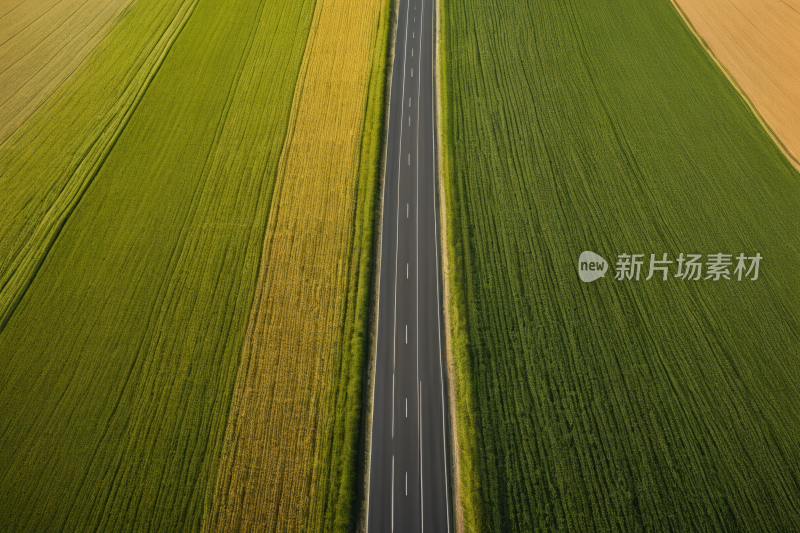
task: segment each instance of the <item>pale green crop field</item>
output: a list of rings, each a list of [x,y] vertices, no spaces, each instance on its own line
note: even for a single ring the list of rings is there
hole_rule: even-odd
[[[121,19],[109,37],[74,74],[9,138],[0,145],[0,292],[0,330],[4,327],[27,289],[64,223],[86,190],[132,115],[175,40],[194,10],[197,1],[149,1],[139,3],[137,9]]]

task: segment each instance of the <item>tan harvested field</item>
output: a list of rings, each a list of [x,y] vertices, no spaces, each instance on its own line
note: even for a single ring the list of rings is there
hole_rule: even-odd
[[[265,238],[258,283],[241,360],[210,517],[205,522],[206,530],[327,531],[348,527],[355,475],[353,451],[359,421],[348,416],[360,403],[360,365],[350,357],[360,351],[359,302],[365,302],[370,280],[363,261],[370,217],[367,180],[374,180],[374,172],[363,172],[371,149],[362,144],[366,117],[375,110],[375,96],[383,93],[382,57],[388,2],[355,3],[344,0],[318,0],[292,107],[292,113],[282,154]]]
[[[1,0],[0,5],[0,144],[6,139],[72,74],[108,33],[133,0]]]
[[[800,0],[673,0],[677,3],[695,29],[748,97],[798,165],[800,158]]]

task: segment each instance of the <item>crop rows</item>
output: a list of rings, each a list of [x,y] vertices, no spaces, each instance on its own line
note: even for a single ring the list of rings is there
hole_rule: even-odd
[[[338,0],[318,2],[300,76],[301,92],[297,92],[278,176],[264,247],[255,304],[250,319],[235,392],[210,527],[226,531],[238,528],[268,531],[347,530],[352,520],[358,440],[361,416],[361,382],[363,374],[374,208],[380,133],[368,130],[362,139],[365,124],[378,124],[382,110],[386,49],[389,1],[361,5]]]
[[[115,26],[104,43],[91,54],[74,75],[70,77],[43,103],[42,107],[0,144],[0,247],[0,332],[4,328],[70,214],[78,203],[123,130],[181,30],[193,12],[197,0],[146,0]],[[32,96],[34,102],[45,96],[46,92]],[[58,25],[60,17],[49,21]]]
[[[382,110],[387,2],[356,9],[342,2],[266,2],[201,0],[190,4],[138,1],[73,77],[0,148],[1,187],[0,270],[0,520],[1,530],[195,530],[227,527],[218,517],[249,483],[286,488],[284,495],[266,494],[266,507],[286,530],[305,520],[318,529],[349,526],[353,499],[375,190]],[[235,441],[265,465],[288,464],[310,475],[276,477],[277,471],[264,470],[262,478],[235,479],[228,494],[215,480],[216,472],[253,473],[258,467],[223,453],[229,420],[228,439],[241,436],[234,428],[246,427],[256,440]],[[280,418],[245,401],[245,392],[272,401]],[[262,511],[251,506],[232,519],[239,525],[255,523]],[[249,374],[249,364],[265,370],[279,365],[281,375]],[[291,517],[276,511],[287,500]]]
[[[119,0],[89,4],[80,0],[21,0],[0,5],[0,88],[0,144],[10,136],[78,67],[116,24],[131,0]]]
[[[800,290],[800,177],[667,0],[542,1],[488,0],[461,2],[443,1],[443,121],[451,318],[456,378],[461,495],[467,531],[594,530],[792,530],[800,526]],[[613,281],[610,276],[585,284],[577,277],[577,258],[583,250],[594,250],[613,265],[618,254],[741,251],[764,256],[760,279],[747,283]]]

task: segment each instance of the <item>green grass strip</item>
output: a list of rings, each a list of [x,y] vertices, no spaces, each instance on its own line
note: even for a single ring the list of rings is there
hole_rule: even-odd
[[[455,372],[455,383],[451,385],[451,394],[455,393],[455,422],[457,445],[458,478],[454,481],[459,484],[458,502],[454,505],[460,511],[464,530],[468,532],[478,532],[482,530],[482,525],[476,456],[475,400],[473,396],[471,370],[468,348],[468,331],[464,279],[465,272],[464,237],[460,224],[464,219],[460,208],[454,171],[455,136],[451,124],[454,98],[449,77],[450,68],[448,57],[450,19],[445,11],[446,1],[439,0],[439,75],[441,146],[440,144],[441,176],[444,192],[445,224],[447,267],[443,270],[450,298],[446,303],[449,316],[450,355]]]

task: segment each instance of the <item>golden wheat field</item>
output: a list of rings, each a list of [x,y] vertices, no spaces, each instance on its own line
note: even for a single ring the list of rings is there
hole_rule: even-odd
[[[367,155],[360,135],[365,123],[364,104],[371,85],[378,88],[382,80],[372,56],[384,25],[386,2],[360,5],[342,0],[318,1],[299,79],[304,90],[296,92],[287,137],[283,149],[264,246],[255,303],[252,308],[218,478],[210,528],[224,530],[241,527],[269,531],[329,530],[346,525],[346,515],[329,511],[349,506],[351,495],[339,489],[342,480],[351,479],[357,427],[349,427],[343,415],[360,405],[360,395],[350,388],[355,366],[349,355],[358,297],[367,288],[355,286],[363,266],[364,213],[357,211],[369,189],[359,186],[360,160]]]
[[[674,0],[700,36],[747,96],[797,164],[800,159],[800,0]]]

